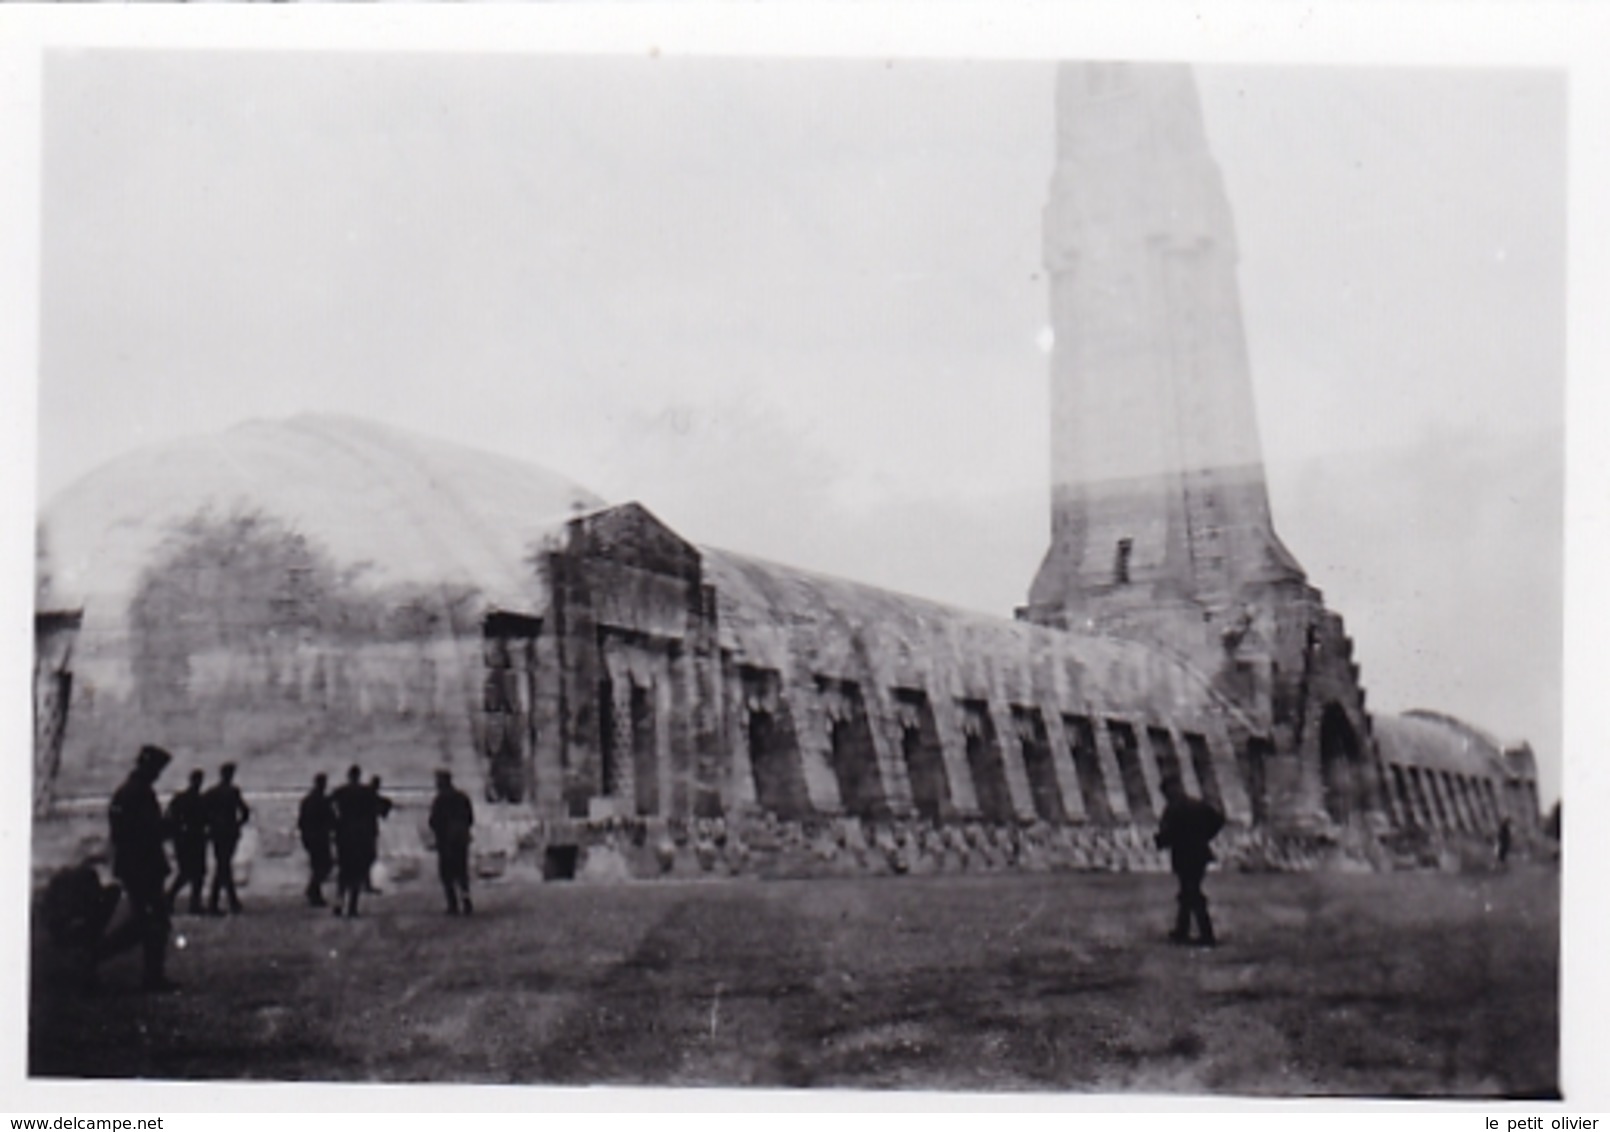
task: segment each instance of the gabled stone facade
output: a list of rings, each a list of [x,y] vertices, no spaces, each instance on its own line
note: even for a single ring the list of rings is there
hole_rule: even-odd
[[[1255,736],[1249,719],[1190,667],[1161,651],[1116,639],[1087,638],[967,612],[683,542],[638,504],[628,504],[571,519],[567,539],[543,556],[550,601],[540,615],[495,610],[486,619],[488,766],[522,765],[519,775],[491,774],[501,793],[553,814],[696,817],[765,810],[787,815],[917,816],[1014,822],[1110,819],[1157,813],[1160,755],[1194,785],[1201,780],[1244,823],[1253,815],[1235,765]]]

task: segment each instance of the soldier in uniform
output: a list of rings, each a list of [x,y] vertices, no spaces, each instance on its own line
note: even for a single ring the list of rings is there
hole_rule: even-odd
[[[1162,788],[1166,803],[1154,841],[1157,847],[1170,849],[1171,868],[1178,881],[1176,923],[1168,937],[1171,942],[1209,947],[1217,944],[1202,885],[1208,865],[1215,857],[1209,845],[1224,824],[1224,816],[1209,803],[1189,796],[1178,779],[1171,776],[1163,781]],[[1198,933],[1194,941],[1188,933],[1193,919]]]
[[[202,913],[202,891],[206,880],[207,816],[202,788],[204,773],[200,770],[193,770],[189,778],[188,788],[174,795],[166,811],[167,830],[173,842],[178,875],[166,894],[170,912],[175,908],[178,896],[186,887],[190,888],[189,910],[193,915]]]
[[[214,850],[214,871],[210,891],[208,911],[213,915],[221,915],[220,896],[227,892],[230,913],[242,912],[242,906],[237,894],[233,874],[233,858],[240,839],[241,827],[250,819],[250,812],[239,790],[234,784],[235,764],[226,762],[220,768],[220,781],[203,795],[206,810],[208,834]]]
[[[333,910],[335,914],[356,917],[359,913],[359,899],[364,888],[376,853],[378,833],[378,817],[375,792],[363,782],[361,768],[356,765],[349,768],[346,782],[332,793],[330,800],[335,816],[338,898]]]
[[[305,894],[309,905],[322,908],[326,904],[322,892],[322,886],[329,877],[333,866],[332,847],[335,819],[327,789],[327,776],[322,772],[315,775],[312,788],[303,798],[299,806],[297,826],[302,844],[308,855],[310,875]]]
[[[439,769],[436,773],[436,792],[429,818],[429,826],[434,836],[439,867],[439,874],[447,902],[447,914],[472,914],[473,907],[469,892],[468,855],[474,817],[472,804],[468,796],[454,786],[449,771]]]
[[[147,745],[140,749],[134,769],[114,794],[108,811],[114,872],[129,900],[130,918],[107,936],[101,950],[102,957],[112,956],[138,943],[143,948],[143,989],[154,992],[170,990],[175,986],[165,975],[166,951],[170,925],[164,880],[170,868],[164,851],[165,821],[153,784],[172,757],[162,748]]]

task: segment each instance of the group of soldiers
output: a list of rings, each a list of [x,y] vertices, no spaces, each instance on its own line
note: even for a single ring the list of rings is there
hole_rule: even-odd
[[[165,973],[171,915],[182,891],[190,889],[189,911],[201,914],[208,845],[213,848],[214,868],[206,912],[221,916],[225,897],[231,914],[243,911],[233,876],[233,858],[251,812],[234,781],[236,767],[229,762],[220,767],[218,784],[204,790],[204,772],[193,771],[187,788],[174,796],[165,810],[156,794],[156,781],[173,756],[158,746],[141,747],[132,770],[113,795],[108,813],[112,872],[118,884],[104,885],[92,861],[58,871],[45,891],[43,913],[50,936],[83,957],[85,981],[93,987],[99,962],[137,945],[143,950],[142,987],[149,992],[167,991],[175,986]],[[342,787],[328,792],[326,775],[320,773],[299,807],[297,828],[309,860],[310,879],[305,893],[310,904],[324,907],[323,887],[334,867],[337,877],[336,914],[356,918],[360,894],[373,890],[370,874],[377,857],[380,821],[393,809],[377,777],[364,784],[360,767],[352,766]],[[436,791],[429,817],[448,914],[472,913],[469,889],[469,850],[474,814],[470,798],[454,786],[449,771],[436,772]],[[128,915],[109,932],[119,900],[127,898]],[[176,868],[171,870],[166,847],[172,841]]]
[[[297,828],[309,862],[309,880],[304,895],[311,906],[326,906],[322,888],[334,870],[338,892],[332,909],[337,916],[358,917],[360,895],[375,891],[370,874],[377,858],[380,823],[392,811],[392,802],[381,793],[379,776],[364,785],[361,768],[355,765],[348,769],[346,783],[329,792],[327,775],[319,773],[299,806]],[[450,772],[439,769],[429,823],[435,841],[439,874],[450,915],[469,914],[474,911],[469,891],[468,854],[474,817],[471,799],[453,785]]]
[[[235,763],[224,763],[219,770],[219,783],[204,791],[204,771],[192,770],[187,789],[172,797],[165,813],[166,831],[173,844],[177,875],[166,895],[169,912],[175,909],[180,892],[190,888],[189,911],[194,914],[203,913],[202,894],[206,876],[206,860],[209,843],[213,850],[214,868],[206,912],[222,916],[221,898],[227,896],[229,912],[236,915],[242,911],[234,880],[233,863],[243,827],[250,819],[250,810],[234,781]]]
[[[379,823],[389,815],[394,804],[381,793],[381,779],[377,776],[365,785],[360,766],[349,767],[346,783],[331,793],[325,773],[316,774],[311,791],[300,802],[297,829],[309,859],[310,877],[305,893],[310,906],[326,906],[322,888],[334,867],[337,872],[337,898],[333,909],[336,915],[358,916],[360,893],[376,891],[372,881],[372,868],[378,856]]]
[[[140,749],[133,769],[111,799],[109,818],[113,873],[121,887],[103,885],[91,863],[60,871],[47,888],[44,911],[51,936],[83,946],[91,984],[98,962],[139,943],[143,954],[143,987],[150,992],[172,989],[165,967],[171,912],[181,891],[190,887],[190,911],[200,913],[207,845],[213,847],[214,869],[207,911],[219,915],[225,895],[232,914],[243,910],[234,885],[233,860],[242,828],[252,813],[234,783],[235,766],[226,762],[220,769],[218,783],[205,791],[202,771],[192,771],[187,789],[174,796],[164,811],[154,785],[171,758],[166,750],[148,745]],[[377,857],[380,823],[393,809],[376,778],[364,784],[360,767],[353,765],[343,786],[329,792],[327,775],[318,773],[299,807],[297,827],[309,863],[308,904],[324,907],[323,887],[334,868],[337,878],[336,916],[357,917],[360,895],[372,889],[370,874]],[[1162,784],[1167,803],[1154,840],[1159,849],[1168,848],[1178,884],[1177,913],[1170,941],[1212,947],[1217,942],[1201,885],[1213,856],[1210,844],[1225,822],[1220,810],[1189,795],[1172,776]],[[454,786],[450,772],[439,769],[429,818],[448,915],[470,915],[469,851],[475,812],[468,796]],[[128,898],[129,916],[117,929],[107,932],[121,894]],[[170,870],[165,843],[174,842],[178,876],[167,886]]]

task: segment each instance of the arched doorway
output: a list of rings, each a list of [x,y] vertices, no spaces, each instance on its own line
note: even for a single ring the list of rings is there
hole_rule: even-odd
[[[1362,795],[1361,750],[1358,737],[1342,708],[1334,703],[1326,707],[1322,717],[1320,734],[1321,762],[1325,809],[1332,820],[1339,824],[1346,824],[1364,808]]]

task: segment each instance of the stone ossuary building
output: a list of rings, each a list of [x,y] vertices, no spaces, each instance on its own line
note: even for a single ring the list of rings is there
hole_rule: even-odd
[[[1052,543],[1016,620],[990,617],[696,545],[637,504],[606,506],[579,490],[545,483],[523,494],[481,463],[457,479],[442,465],[416,482],[388,472],[416,526],[443,492],[480,512],[455,535],[482,555],[463,569],[458,600],[396,587],[357,598],[330,581],[309,488],[302,497],[283,450],[352,452],[351,427],[332,421],[254,429],[253,442],[274,454],[275,499],[263,506],[278,549],[245,566],[217,554],[168,555],[169,573],[184,562],[186,601],[164,606],[161,571],[143,564],[117,615],[39,618],[38,757],[46,801],[59,767],[121,764],[130,723],[161,731],[214,720],[192,739],[199,753],[221,747],[252,760],[242,776],[292,792],[313,763],[330,768],[363,750],[393,783],[423,785],[428,762],[456,762],[497,804],[520,849],[612,850],[636,870],[1157,866],[1148,835],[1160,810],[1160,780],[1174,774],[1229,814],[1226,855],[1247,864],[1427,860],[1488,841],[1507,818],[1524,842],[1538,827],[1535,764],[1525,745],[1507,749],[1484,733],[1440,714],[1372,717],[1342,623],[1272,528],[1235,281],[1234,231],[1188,69],[1184,66],[1066,65],[1058,75],[1058,146],[1045,238],[1055,344],[1052,357]],[[101,514],[131,477],[102,488],[100,512],[82,495],[72,518],[44,531],[72,593],[96,588],[84,581],[117,535]],[[417,475],[398,438],[362,426],[368,461]],[[193,612],[203,591],[228,604],[227,631]],[[65,679],[67,648],[76,637],[78,680]]]

